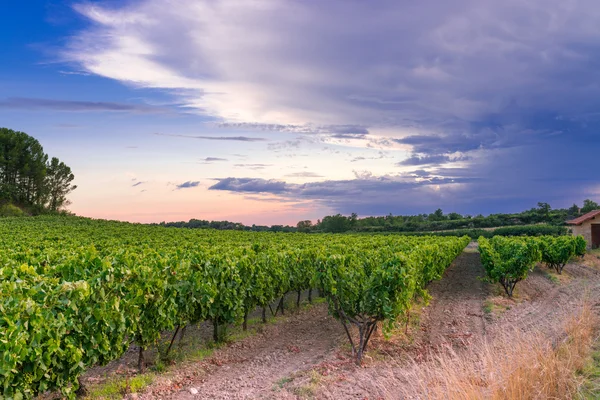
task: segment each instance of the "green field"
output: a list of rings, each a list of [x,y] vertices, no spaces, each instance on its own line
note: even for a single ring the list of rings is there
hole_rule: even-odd
[[[354,326],[360,333],[360,342],[351,344],[358,363],[377,322],[386,321],[388,326],[405,313],[417,297],[426,296],[425,287],[431,281],[439,278],[470,240],[466,237],[412,237],[389,235],[288,234],[179,229],[69,217],[33,217],[0,219],[0,338],[0,394],[10,398],[31,397],[41,392],[59,389],[65,396],[73,397],[78,385],[78,378],[86,369],[119,358],[132,342],[144,349],[156,344],[162,333],[177,327],[208,320],[213,323],[215,340],[220,340],[223,327],[241,320],[258,307],[267,307],[289,292],[318,288],[328,300],[330,311],[348,329]]]

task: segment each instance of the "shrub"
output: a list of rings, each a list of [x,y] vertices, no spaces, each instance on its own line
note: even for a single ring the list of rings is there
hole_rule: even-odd
[[[581,236],[577,236],[575,240],[575,255],[579,257],[583,257],[586,253],[587,247],[587,243],[585,239]]]
[[[493,235],[496,236],[557,236],[565,235],[568,233],[567,228],[563,226],[543,225],[526,225],[524,226],[501,227],[493,230]]]
[[[542,257],[539,245],[535,239],[527,238],[506,238],[497,236],[489,240],[481,237],[478,240],[482,263],[486,271],[488,281],[494,283],[499,282],[503,287],[508,296],[512,297],[515,286],[520,281],[526,278],[529,272]]]
[[[560,275],[564,267],[572,257],[576,255],[576,248],[579,237],[569,236],[563,236],[557,237],[545,236],[539,239],[540,248],[542,253],[542,261],[550,268],[554,268]]]
[[[0,217],[20,217],[25,215],[25,213],[18,207],[12,204],[8,203],[7,204],[1,205],[0,208]]]

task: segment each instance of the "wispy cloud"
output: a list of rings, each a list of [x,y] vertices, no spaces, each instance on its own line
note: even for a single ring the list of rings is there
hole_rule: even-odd
[[[146,183],[147,182],[139,181],[135,183],[132,186],[132,187],[136,187]]]
[[[228,160],[224,158],[214,157],[207,157],[202,160],[202,161],[206,163],[219,162],[221,162],[228,161]]]
[[[172,137],[183,138],[203,140],[220,141],[230,141],[253,142],[258,142],[265,141],[268,139],[262,138],[242,136],[213,136],[193,135],[173,134],[155,133],[153,134],[159,136]]]
[[[465,156],[452,157],[444,155],[428,155],[424,156],[413,156],[402,161],[397,163],[396,165],[401,166],[407,166],[430,165],[438,165],[446,163],[463,161],[467,161],[470,159]]]
[[[222,128],[250,130],[269,131],[292,133],[298,134],[313,135],[321,134],[322,135],[328,135],[335,138],[344,139],[359,139],[369,135],[369,131],[365,126],[357,125],[317,125],[307,124],[303,125],[285,124],[278,124],[252,123],[244,122],[227,122],[216,125]]]
[[[322,177],[324,176],[313,172],[307,172],[309,171],[305,172],[299,172],[287,174],[285,175],[286,177],[305,178],[317,178]]]
[[[176,190],[183,189],[198,187],[200,183],[199,181],[186,181],[186,182],[179,184],[176,185]]]
[[[74,100],[42,99],[40,98],[12,97],[0,101],[0,108],[9,109],[16,109],[33,111],[36,110],[46,110],[76,112],[116,112],[151,113],[166,113],[168,110],[164,108],[140,104],[133,104],[109,102],[80,101]]]
[[[57,72],[61,73],[59,74],[66,75],[74,75],[87,76],[91,75],[91,73],[79,71],[68,71],[62,70]]]
[[[216,184],[212,185],[208,190],[222,190],[246,193],[263,193],[280,194],[286,191],[286,183],[281,181],[273,180],[268,180],[257,178],[225,178],[223,179],[218,179]]]
[[[388,156],[385,152],[381,151],[379,151],[377,156],[358,156],[354,157],[349,161],[351,162],[355,162],[369,160],[377,160],[387,158]]]
[[[272,166],[272,164],[251,163],[250,163],[246,164],[234,164],[234,167],[241,168],[251,169],[256,170],[263,169]]]
[[[294,149],[299,149],[304,141],[306,140],[302,140],[299,139],[295,140],[288,140],[280,142],[269,143],[267,146],[268,150],[275,152],[280,152],[285,150]]]

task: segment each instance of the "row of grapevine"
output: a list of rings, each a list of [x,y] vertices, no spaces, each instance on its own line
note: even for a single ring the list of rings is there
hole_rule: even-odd
[[[78,378],[86,369],[119,358],[132,342],[140,347],[140,368],[144,367],[143,350],[157,343],[163,332],[205,321],[213,322],[215,340],[221,339],[223,327],[243,320],[256,307],[267,307],[288,292],[319,288],[328,299],[331,311],[344,324],[357,322],[361,339],[355,352],[359,362],[376,322],[387,320],[390,324],[409,307],[415,296],[423,295],[427,282],[438,278],[468,242],[469,238],[444,238],[348,235],[322,235],[197,231],[72,218],[8,219],[0,223],[0,395],[6,398],[30,398],[44,391],[60,389],[66,397],[73,397],[79,385]]]
[[[470,238],[464,237],[447,240],[425,241],[419,244],[414,243],[411,249],[400,252],[389,249],[374,251],[369,254],[342,254],[329,258],[316,274],[318,287],[326,294],[331,313],[343,324],[352,348],[357,363],[360,364],[370,338],[380,322],[385,321],[384,329],[392,327],[395,321],[406,313],[415,297],[426,296],[425,287],[431,281],[440,278],[445,270],[470,242]],[[349,329],[353,324],[358,330],[358,343],[353,342]]]
[[[486,271],[487,277],[490,282],[501,284],[508,296],[512,297],[514,289],[517,283],[526,278],[528,274],[539,261],[545,263],[548,267],[553,268],[560,274],[567,263],[575,256],[584,256],[586,247],[586,243],[582,236],[569,236],[515,237],[511,238],[495,236],[491,240],[480,236],[478,240],[482,263]]]

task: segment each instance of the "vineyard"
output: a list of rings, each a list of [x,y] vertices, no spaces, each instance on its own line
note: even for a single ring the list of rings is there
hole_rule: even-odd
[[[427,298],[426,285],[439,277],[471,240],[467,237],[420,237],[361,235],[251,233],[244,232],[174,229],[78,218],[39,217],[26,219],[5,219],[0,222],[0,356],[0,394],[8,398],[29,398],[48,390],[59,390],[67,397],[74,397],[80,375],[88,368],[119,358],[133,342],[140,347],[139,368],[144,369],[143,350],[155,345],[163,332],[182,329],[187,325],[209,320],[213,323],[215,340],[221,340],[227,325],[244,321],[252,311],[262,307],[263,315],[274,304],[283,311],[282,297],[287,293],[317,289],[326,297],[331,314],[344,325],[356,362],[360,363],[371,336],[378,325],[388,330],[398,318],[405,315],[417,297]]]
[[[582,257],[586,251],[586,243],[582,236],[563,236],[555,237],[549,236],[535,237],[518,237],[508,238],[496,236],[491,239],[480,237],[478,240],[482,263],[486,271],[488,280],[493,283],[500,283],[509,297],[513,297],[513,292],[517,283],[526,278],[538,262],[542,262],[550,268],[555,269],[560,275],[564,267],[573,257]]]

